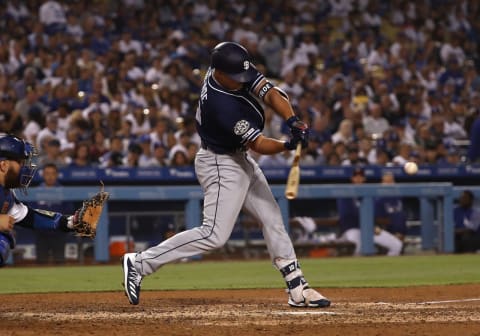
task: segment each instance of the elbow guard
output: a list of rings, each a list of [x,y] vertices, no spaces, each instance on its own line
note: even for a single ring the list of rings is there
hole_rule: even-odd
[[[283,90],[277,86],[275,86],[274,89],[278,91],[286,100],[289,100],[289,97],[287,93]]]

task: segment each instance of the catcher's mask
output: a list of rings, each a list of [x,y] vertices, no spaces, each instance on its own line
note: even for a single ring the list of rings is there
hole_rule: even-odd
[[[32,162],[37,153],[35,147],[30,143],[13,135],[4,135],[0,137],[0,160],[12,160],[18,162],[21,166],[18,179],[18,187],[25,195],[27,189],[31,182],[38,167]]]

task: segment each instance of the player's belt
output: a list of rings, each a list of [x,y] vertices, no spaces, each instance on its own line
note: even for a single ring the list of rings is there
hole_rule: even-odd
[[[207,150],[208,150],[216,154],[225,154],[230,155],[235,154],[246,151],[246,148],[242,147],[237,149],[229,150],[230,149],[217,148],[213,148],[210,146],[209,146],[202,141],[201,144],[201,148]]]

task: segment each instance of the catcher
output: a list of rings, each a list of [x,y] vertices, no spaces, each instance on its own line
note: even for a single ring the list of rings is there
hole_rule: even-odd
[[[83,202],[83,206],[72,215],[65,215],[60,213],[45,211],[27,206],[18,200],[15,193],[12,189],[19,189],[25,193],[36,171],[36,167],[32,160],[36,154],[35,149],[31,144],[13,135],[0,134],[0,202],[2,206],[0,210],[0,266],[4,266],[11,250],[15,248],[15,239],[13,233],[13,226],[17,225],[37,230],[56,230],[74,233],[79,236],[95,238],[97,224],[104,204],[110,195],[102,190],[89,200]]]

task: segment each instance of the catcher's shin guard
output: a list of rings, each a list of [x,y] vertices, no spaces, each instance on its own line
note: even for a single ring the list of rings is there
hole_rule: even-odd
[[[124,287],[125,293],[131,305],[138,305],[140,297],[140,289],[142,277],[138,272],[135,267],[135,259],[136,253],[126,253],[122,258],[122,266],[124,273]]]
[[[9,232],[0,232],[0,267],[6,266],[5,265],[10,254],[10,251],[14,249],[15,245],[15,239],[13,235]]]
[[[293,307],[300,307],[321,308],[330,306],[331,302],[315,290],[310,288],[304,277],[297,259],[292,261],[278,261],[277,265],[285,280],[287,285],[289,297],[288,304]]]

